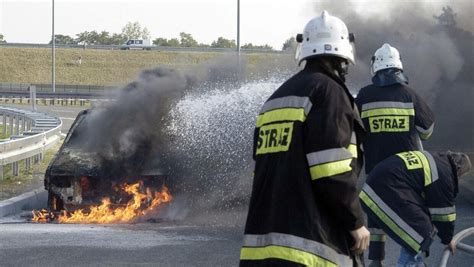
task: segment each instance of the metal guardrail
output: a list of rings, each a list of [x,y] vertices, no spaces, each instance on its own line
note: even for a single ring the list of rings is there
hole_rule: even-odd
[[[224,52],[228,53],[231,52],[235,52],[235,48],[224,48],[202,47],[181,47],[159,46],[146,47],[151,50],[160,51],[166,51],[177,52],[181,51],[186,52]],[[87,46],[76,44],[64,45],[56,44],[55,47],[58,48],[64,48],[87,49],[117,50],[119,50],[123,47],[120,45],[85,45]],[[22,43],[0,43],[0,48],[1,46],[12,47],[18,47],[41,48],[51,48],[50,44],[23,43]],[[282,53],[293,52],[291,51],[286,51],[267,49],[249,49],[241,48],[241,53]]]
[[[83,85],[59,84],[56,85],[56,90],[53,94],[50,84],[32,84],[0,83],[0,97],[4,98],[5,97],[10,98],[14,97],[29,98],[30,94],[28,87],[32,86],[36,86],[36,94],[38,98],[57,99],[99,99],[108,98],[116,92],[117,92],[117,87],[109,86]]]
[[[94,94],[98,94],[102,95],[109,90],[113,90],[117,87],[111,86],[87,85],[58,84],[56,84],[56,93],[77,94],[88,94],[86,95]],[[36,86],[36,92],[39,93],[43,92],[48,93],[52,92],[51,84],[42,84],[6,83],[0,83],[0,92],[9,93],[29,93],[29,86]]]
[[[474,227],[472,227],[464,230],[460,232],[453,237],[453,242],[455,242],[457,249],[471,254],[474,254],[474,247],[460,242],[462,241],[462,240],[472,235],[474,235]],[[449,249],[445,249],[441,262],[439,266],[442,267],[446,267],[450,254],[450,253]]]
[[[36,162],[40,160],[44,151],[48,148],[56,143],[60,138],[62,123],[60,119],[52,116],[45,113],[35,112],[14,108],[0,106],[0,117],[3,117],[3,131],[5,135],[8,127],[10,134],[10,140],[0,142],[0,179],[3,179],[3,166],[11,163],[14,176],[19,174],[19,161],[26,160],[26,169],[30,166],[32,156]],[[9,117],[9,124],[7,127],[7,117]],[[22,127],[20,127],[20,120],[22,123]]]
[[[0,105],[5,104],[28,105],[33,105],[32,101],[35,101],[35,105],[54,106],[78,106],[82,107],[89,106],[102,102],[108,102],[114,100],[112,99],[103,97],[83,96],[75,96],[55,94],[44,96],[39,95],[35,100],[26,96],[22,95],[14,94],[3,94],[0,90]]]

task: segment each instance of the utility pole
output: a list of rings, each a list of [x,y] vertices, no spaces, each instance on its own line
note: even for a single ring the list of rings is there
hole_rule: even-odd
[[[55,93],[55,84],[56,86],[55,79],[55,20],[55,13],[54,0],[52,0],[52,92]]]
[[[36,86],[32,85],[30,85],[29,88],[30,98],[32,111],[36,111]]]
[[[237,0],[237,43],[237,61],[238,71],[239,79],[242,74],[241,52],[240,39],[240,0]]]
[[[237,0],[237,52],[240,60],[240,0]]]

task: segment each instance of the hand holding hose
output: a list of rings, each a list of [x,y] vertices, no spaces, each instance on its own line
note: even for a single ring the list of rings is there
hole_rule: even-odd
[[[357,254],[361,254],[365,250],[368,248],[370,240],[370,233],[365,226],[363,226],[355,230],[349,232],[354,239],[355,243],[353,247],[350,249],[353,251]]]
[[[451,252],[453,256],[456,250],[456,244],[453,239],[448,245],[447,247]]]

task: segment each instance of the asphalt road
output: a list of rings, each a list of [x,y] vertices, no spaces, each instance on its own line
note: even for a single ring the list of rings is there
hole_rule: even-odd
[[[0,266],[128,266],[132,265],[149,266],[237,266],[242,234],[243,217],[244,211],[208,216],[213,220],[207,220],[205,216],[199,216],[189,220],[154,223],[144,223],[120,225],[83,225],[18,223],[19,218],[4,218],[0,223]]]
[[[23,217],[17,216],[0,219],[0,266],[132,266],[237,266],[246,211],[244,206],[236,211],[224,212],[200,213],[196,216],[190,216],[180,220],[154,223],[143,223],[120,225],[36,224],[30,223]],[[458,216],[456,232],[474,226],[474,176],[460,183],[460,193],[457,203],[457,212]],[[459,252],[451,257],[448,266],[474,267],[474,255]],[[395,266],[400,248],[392,241],[388,239],[386,253],[387,253],[386,266]],[[437,266],[441,258],[444,247],[437,241],[432,247],[430,256],[427,260],[428,266]],[[463,242],[474,246],[474,236]]]

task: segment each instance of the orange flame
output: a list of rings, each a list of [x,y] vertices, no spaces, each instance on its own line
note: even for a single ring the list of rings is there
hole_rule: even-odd
[[[54,216],[54,214],[45,209],[43,209],[39,211],[33,210],[32,212],[33,216],[32,221],[34,222],[45,223],[50,221],[53,220]]]
[[[89,212],[84,211],[84,209],[77,210],[71,213],[64,211],[56,218],[53,213],[43,209],[40,211],[33,210],[32,222],[47,222],[55,219],[60,223],[96,223],[100,224],[115,223],[123,223],[130,222],[148,213],[153,210],[162,203],[170,202],[173,199],[166,186],[164,186],[161,192],[155,192],[154,195],[149,188],[146,188],[146,193],[140,192],[140,182],[130,185],[124,184],[122,188],[128,195],[132,196],[132,199],[123,207],[112,207],[112,204],[109,198],[102,199],[102,203],[99,205],[89,207]]]

